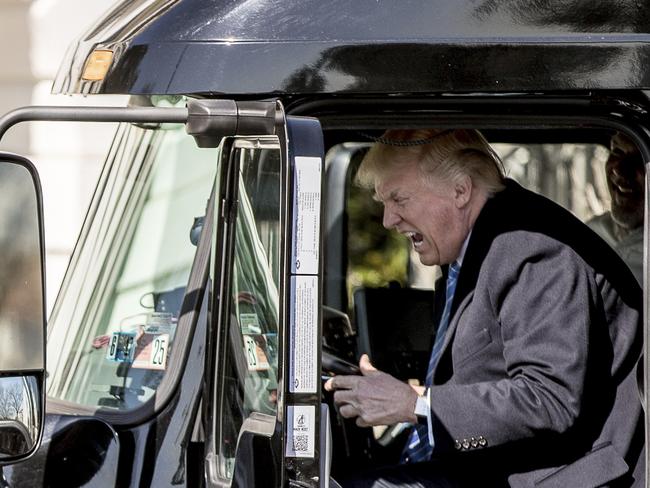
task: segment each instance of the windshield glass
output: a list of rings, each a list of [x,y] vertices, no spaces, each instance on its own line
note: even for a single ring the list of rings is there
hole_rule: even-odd
[[[216,168],[216,150],[199,148],[181,125],[167,125],[157,129],[146,129],[132,125],[122,125],[118,131],[50,321],[48,341],[48,396],[87,406],[125,410],[137,407],[152,397],[166,372],[170,370],[169,357],[173,348],[178,318]]]

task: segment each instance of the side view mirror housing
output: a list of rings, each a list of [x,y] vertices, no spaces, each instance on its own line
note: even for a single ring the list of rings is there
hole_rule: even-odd
[[[45,390],[45,340],[44,245],[42,215],[42,196],[37,171],[30,161],[14,154],[0,153],[0,465],[13,463],[29,457],[40,445],[43,427]]]

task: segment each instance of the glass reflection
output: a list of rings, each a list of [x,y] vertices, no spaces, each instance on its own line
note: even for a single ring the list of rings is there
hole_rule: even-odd
[[[21,165],[6,161],[0,161],[0,366],[0,370],[7,372],[11,371],[38,370],[44,368],[44,331],[41,238],[39,222],[38,199],[33,178],[28,169]]]
[[[23,376],[19,377],[0,377],[0,460],[26,454],[33,449],[39,436],[40,420],[40,395],[37,379],[33,376]]]

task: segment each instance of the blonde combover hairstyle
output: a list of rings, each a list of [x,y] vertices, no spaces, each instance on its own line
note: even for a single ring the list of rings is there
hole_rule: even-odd
[[[366,188],[374,188],[377,178],[392,170],[399,170],[399,167],[416,161],[424,177],[451,182],[463,174],[469,176],[473,184],[484,189],[491,195],[504,189],[504,176],[503,163],[480,132],[476,130],[468,129],[445,130],[439,129],[419,129],[415,130],[393,129],[385,132],[371,148],[363,159],[356,177],[357,183]]]

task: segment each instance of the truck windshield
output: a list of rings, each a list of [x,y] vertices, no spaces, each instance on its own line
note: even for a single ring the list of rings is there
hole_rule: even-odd
[[[170,370],[169,357],[173,348],[177,322],[217,164],[215,149],[199,149],[181,125],[166,125],[154,130],[126,124],[119,128],[51,317],[48,334],[48,396],[84,406],[126,410],[136,408],[152,397],[166,372]]]

